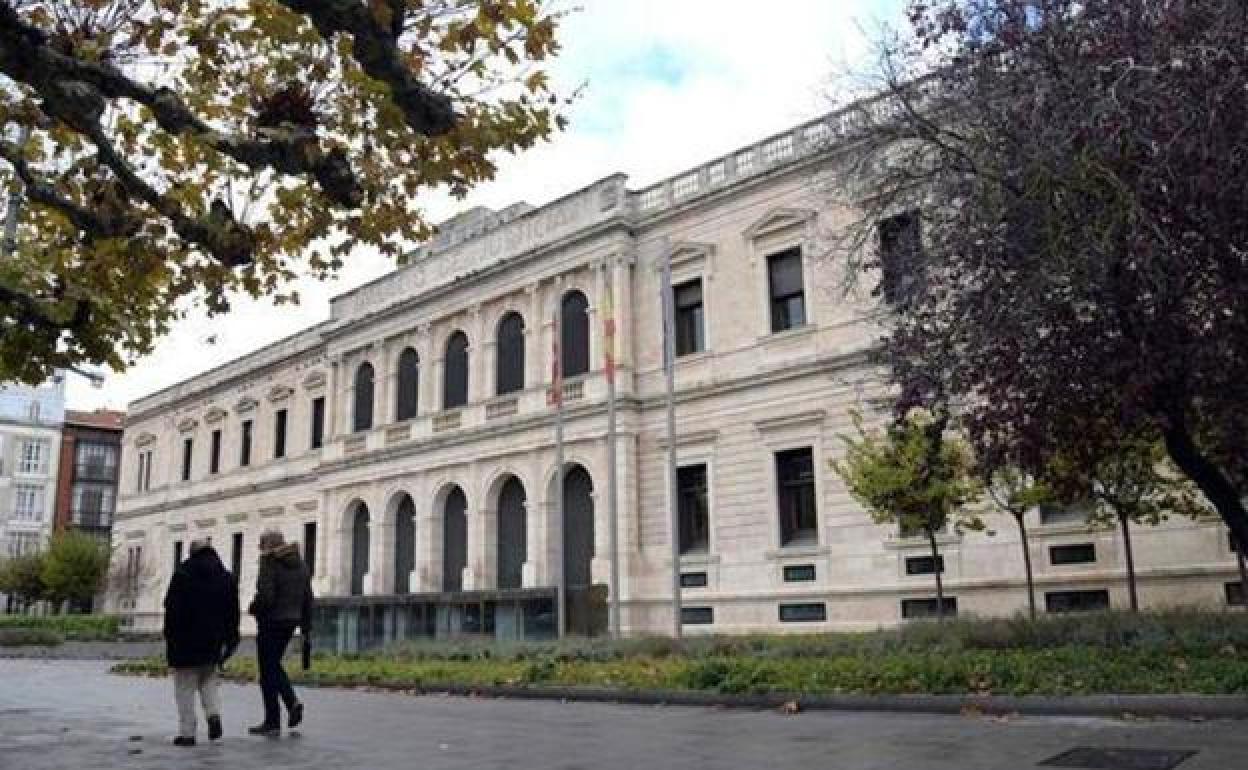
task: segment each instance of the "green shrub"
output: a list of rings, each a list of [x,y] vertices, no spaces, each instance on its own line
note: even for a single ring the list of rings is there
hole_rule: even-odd
[[[54,631],[67,639],[87,641],[105,641],[117,638],[120,626],[120,618],[116,616],[102,615],[57,615],[45,616],[23,615],[0,615],[0,629],[42,629]]]
[[[54,630],[43,628],[0,628],[0,647],[37,646],[57,646],[63,642],[62,636]]]

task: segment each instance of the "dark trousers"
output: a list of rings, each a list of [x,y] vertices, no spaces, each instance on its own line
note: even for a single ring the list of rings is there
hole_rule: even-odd
[[[283,657],[297,625],[289,622],[280,624],[263,624],[258,628],[257,641],[257,653],[260,684],[264,706],[264,724],[272,726],[281,725],[281,714],[279,704],[279,695],[288,710],[298,701],[282,663]]]

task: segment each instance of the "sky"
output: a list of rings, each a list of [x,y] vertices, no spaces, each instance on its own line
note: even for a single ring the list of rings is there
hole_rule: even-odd
[[[582,0],[561,28],[562,53],[550,68],[553,82],[567,91],[583,86],[581,97],[571,108],[569,128],[545,144],[517,156],[499,155],[497,177],[459,201],[435,194],[420,202],[432,222],[442,221],[465,208],[482,205],[497,209],[521,200],[537,206],[615,172],[628,174],[630,189],[638,189],[830,110],[836,75],[862,67],[869,57],[868,40],[882,23],[899,24],[906,0]],[[330,298],[393,270],[393,262],[374,253],[355,253],[333,281],[300,280],[301,305],[275,307],[266,300],[236,299],[231,313],[210,320],[197,311],[178,323],[150,354],[124,373],[109,373],[98,388],[73,375],[68,384],[69,409],[125,408],[130,402],[248,353],[328,318]]]

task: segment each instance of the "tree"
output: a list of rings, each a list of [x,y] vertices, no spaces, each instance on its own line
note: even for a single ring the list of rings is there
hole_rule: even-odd
[[[859,415],[853,415],[857,437],[841,436],[847,452],[843,459],[832,464],[853,497],[866,508],[876,523],[897,525],[902,532],[921,532],[928,542],[933,562],[937,600],[937,618],[944,618],[943,566],[937,537],[952,523],[956,530],[982,530],[983,520],[963,506],[977,498],[979,489],[973,474],[973,460],[968,446],[959,438],[946,435],[948,415],[933,416],[913,409],[909,414],[891,423],[883,433],[867,433]]]
[[[27,609],[33,604],[45,598],[45,591],[42,579],[42,572],[45,555],[41,551],[11,558],[0,564],[0,593],[5,593],[15,598]]]
[[[954,403],[982,465],[1034,467],[1056,453],[1076,450],[1082,463],[1112,456],[1121,436],[1158,435],[1174,464],[1199,487],[1240,542],[1248,542],[1248,516],[1242,500],[1248,481],[1248,272],[1248,89],[1248,11],[1240,0],[931,0],[910,6],[911,33],[881,39],[881,98],[851,111],[858,128],[850,176],[863,214],[845,247],[855,267],[884,274],[883,288],[895,285],[898,270],[913,279],[883,348],[895,380],[911,403]],[[890,264],[876,247],[878,222],[908,209],[921,212],[921,262]],[[1115,425],[1116,431],[1089,431],[1100,422]]]
[[[103,363],[117,369],[145,352],[191,302],[202,302],[210,313],[226,312],[234,292],[287,302],[299,300],[287,283],[302,272],[325,279],[359,246],[400,257],[405,246],[432,233],[416,203],[422,191],[438,188],[459,196],[495,173],[494,152],[516,152],[546,138],[565,121],[543,64],[555,51],[558,16],[534,0],[0,0],[0,181],[22,193],[15,235],[0,260],[0,380],[42,381],[54,368]]]
[[[90,602],[104,586],[111,554],[108,547],[92,536],[72,530],[54,534],[44,557],[40,575],[44,588],[44,598],[58,605],[64,602],[83,604]]]
[[[1025,516],[1027,512],[1053,499],[1049,487],[1043,482],[1013,466],[1007,466],[986,472],[987,478],[984,485],[988,496],[1002,512],[1009,514],[1014,519],[1019,532],[1027,587],[1029,615],[1034,621],[1037,615],[1037,607],[1030,548]]]

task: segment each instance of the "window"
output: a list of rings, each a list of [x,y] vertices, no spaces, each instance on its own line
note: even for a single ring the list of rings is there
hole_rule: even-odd
[[[673,287],[673,307],[675,330],[675,354],[679,356],[705,351],[703,295],[701,278],[696,278]]]
[[[240,466],[245,467],[249,466],[251,461],[252,433],[253,420],[244,420],[241,425]]]
[[[1052,565],[1061,565],[1091,563],[1096,561],[1095,545],[1090,543],[1050,546],[1050,561]]]
[[[33,422],[38,422],[41,414],[41,404],[37,401],[32,401],[29,405],[28,412],[29,420]]]
[[[519,314],[510,311],[500,320],[497,330],[496,357],[496,395],[503,395],[524,389],[525,352],[524,347],[524,322]]]
[[[222,436],[222,432],[220,429],[212,430],[211,438],[210,457],[210,473],[215,474],[219,472],[220,468],[220,456]]]
[[[242,561],[243,557],[244,533],[237,532],[232,534],[231,553],[231,572],[237,584],[241,579]]]
[[[1238,581],[1230,582],[1224,584],[1225,599],[1227,605],[1236,606],[1242,606],[1244,603],[1244,597],[1242,584]]]
[[[39,533],[29,532],[10,532],[7,537],[7,554],[9,558],[17,558],[21,556],[40,552],[42,537]]]
[[[87,528],[110,528],[115,510],[115,490],[112,485],[95,482],[76,482],[72,490],[71,519],[74,525]]]
[[[31,521],[43,521],[43,487],[37,485],[23,484],[16,484],[14,488],[14,507],[13,514],[16,519]]]
[[[817,521],[812,449],[802,448],[775,453],[778,505],[781,535],[781,545],[808,544],[817,542]]]
[[[816,580],[816,569],[814,565],[792,565],[783,567],[783,578],[784,582],[807,582]]]
[[[929,575],[934,574],[938,571],[943,574],[945,570],[943,555],[935,557],[929,555],[923,556],[910,557],[905,560],[905,569],[907,575]]]
[[[903,619],[918,619],[938,617],[938,599],[934,598],[910,599],[901,600],[901,611]],[[957,597],[945,597],[943,605],[943,616],[948,617],[957,616]]]
[[[714,620],[713,608],[709,607],[681,607],[681,621],[683,625],[702,625],[713,624]]]
[[[396,420],[401,421],[416,417],[418,412],[419,374],[419,357],[415,350],[409,347],[404,349],[398,358],[398,377],[396,399]]]
[[[564,377],[575,377],[589,372],[589,332],[588,301],[581,291],[570,291],[562,298],[560,321],[560,338],[561,372]]]
[[[193,451],[193,438],[184,438],[183,447],[181,479],[188,482],[191,478]]]
[[[354,392],[353,432],[369,431],[373,425],[374,375],[374,369],[370,363],[364,361],[357,369],[355,375]]]
[[[313,449],[323,447],[324,435],[325,407],[325,401],[324,397],[318,397],[312,401],[312,414],[311,437],[310,444]]]
[[[801,252],[798,247],[768,257],[768,267],[771,319],[771,329],[773,333],[800,327],[806,323]]]
[[[275,414],[275,434],[274,457],[279,459],[285,457],[286,451],[287,417],[288,413],[287,409],[279,409]]]
[[[183,542],[179,540],[173,543],[173,565],[175,569],[182,562]]]
[[[887,302],[895,306],[905,306],[913,300],[922,284],[923,276],[923,261],[919,211],[909,211],[881,221],[877,227],[879,242],[881,277],[878,292],[884,296]]]
[[[80,479],[103,480],[112,480],[116,477],[117,456],[118,448],[114,445],[81,441],[76,444],[75,451],[75,477]]]
[[[127,550],[127,561],[125,575],[126,581],[126,593],[132,595],[138,591],[142,575],[142,545],[130,546]]]
[[[146,461],[143,479],[143,490],[148,492],[151,488],[151,482],[152,470],[154,463],[154,455],[153,450],[148,450],[146,453]]]
[[[317,542],[317,522],[305,522],[304,527],[303,539],[304,549],[304,560],[309,576],[315,575]]]
[[[139,462],[136,477],[135,492],[141,492],[144,490],[144,479],[146,467],[147,456],[147,452],[140,452],[138,456]]]
[[[705,552],[709,547],[709,529],[707,475],[707,468],[705,463],[678,468],[677,473],[680,553]]]
[[[819,622],[826,621],[826,604],[821,603],[809,603],[779,604],[778,613],[780,622]]]
[[[1046,611],[1050,613],[1058,613],[1107,610],[1110,605],[1108,590],[1083,590],[1081,591],[1067,591],[1049,592],[1045,594]]]
[[[443,386],[443,409],[452,409],[467,405],[469,380],[468,339],[462,331],[456,331],[448,339],[445,352]]]
[[[1090,513],[1090,505],[1086,503],[1072,504],[1041,504],[1039,508],[1041,524],[1082,523],[1086,521]]]
[[[47,463],[48,455],[47,442],[40,440],[27,440],[22,443],[18,472],[25,474],[42,474],[47,472]]]
[[[680,585],[684,588],[693,588],[706,587],[708,584],[708,577],[706,572],[690,572],[686,573],[682,573],[680,577]]]

